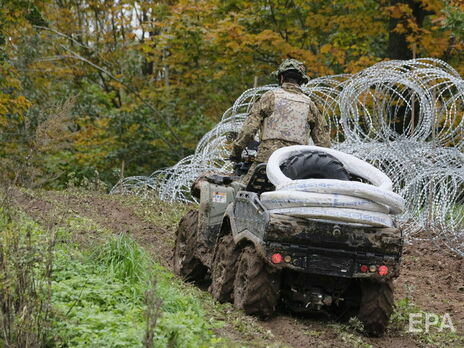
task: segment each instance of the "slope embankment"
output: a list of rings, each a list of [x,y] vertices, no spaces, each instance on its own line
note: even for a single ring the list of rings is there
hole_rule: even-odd
[[[405,246],[401,275],[395,283],[396,290],[395,297],[396,308],[389,330],[384,338],[366,338],[356,330],[355,324],[341,324],[327,321],[322,318],[307,318],[295,317],[283,312],[266,322],[260,322],[235,310],[229,304],[221,305],[214,302],[209,294],[188,284],[183,285],[188,292],[194,291],[194,295],[202,302],[206,316],[222,324],[213,329],[220,339],[218,344],[223,346],[324,347],[381,347],[464,346],[464,260],[436,244],[428,242],[419,242]],[[145,249],[154,261],[170,270],[172,265],[172,252],[177,224],[181,216],[193,207],[180,204],[168,204],[154,200],[82,191],[38,191],[14,190],[12,202],[34,220],[45,226],[58,226],[72,223],[73,219],[79,218],[81,222],[72,228],[72,240],[84,249],[96,246],[108,235],[128,235]],[[449,315],[456,332],[447,329],[439,330],[444,315]],[[410,314],[416,315],[417,327],[424,332],[408,332]],[[436,314],[439,324],[430,326],[429,332],[425,332],[425,317],[434,318]]]

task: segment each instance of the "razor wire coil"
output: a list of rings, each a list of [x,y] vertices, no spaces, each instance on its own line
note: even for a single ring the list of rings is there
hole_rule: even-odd
[[[424,58],[404,61],[397,60],[378,63],[355,74],[326,76],[310,80],[302,89],[316,104],[329,123],[334,149],[351,154],[376,166],[392,179],[394,190],[406,199],[407,210],[397,218],[397,223],[402,225],[405,234],[410,241],[418,239],[441,240],[453,251],[464,256],[464,115],[464,80],[450,65],[437,59]],[[190,196],[190,187],[194,180],[205,173],[229,174],[232,170],[232,165],[228,160],[231,145],[226,135],[239,129],[249,113],[254,102],[267,91],[274,89],[278,85],[269,85],[245,90],[229,109],[225,111],[219,123],[201,138],[193,155],[187,156],[172,167],[159,170],[147,177],[138,176],[121,179],[112,189],[111,193],[144,195],[153,194],[160,199],[168,201],[192,202],[196,200]]]

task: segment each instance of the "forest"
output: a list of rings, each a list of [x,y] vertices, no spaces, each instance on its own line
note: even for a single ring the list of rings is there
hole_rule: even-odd
[[[265,0],[253,1],[231,0],[165,1],[143,0],[2,0],[0,11],[0,148],[2,174],[13,179],[18,167],[23,168],[20,183],[34,187],[63,188],[88,182],[111,186],[124,176],[150,174],[153,170],[172,165],[193,151],[199,138],[219,120],[220,116],[246,88],[275,82],[270,74],[285,57],[297,58],[305,63],[310,77],[356,72],[384,59],[408,59],[414,57],[433,57],[443,59],[463,74],[464,15],[462,2],[436,0],[343,0],[325,1]]]

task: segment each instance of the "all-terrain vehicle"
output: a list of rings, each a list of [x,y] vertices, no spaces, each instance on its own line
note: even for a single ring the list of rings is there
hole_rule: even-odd
[[[247,186],[240,183],[238,175],[230,176],[209,175],[198,179],[192,187],[192,195],[200,199],[199,209],[190,211],[179,223],[174,253],[175,271],[188,281],[209,285],[209,290],[219,302],[232,301],[234,306],[250,314],[265,319],[271,316],[279,305],[295,313],[320,312],[337,319],[344,320],[356,316],[363,323],[365,332],[370,335],[379,336],[383,334],[393,309],[393,279],[398,276],[403,243],[402,230],[395,228],[380,228],[288,216],[270,213],[260,201],[260,194],[275,189],[267,177],[265,163],[257,166]],[[350,175],[338,160],[324,153],[315,153],[311,160],[298,168],[292,168],[290,163],[283,171],[297,173],[299,178],[334,178],[344,180],[361,180]],[[244,168],[239,165],[237,175]]]

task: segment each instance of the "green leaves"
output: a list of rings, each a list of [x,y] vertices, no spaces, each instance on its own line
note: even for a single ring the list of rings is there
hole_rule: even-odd
[[[30,166],[28,182],[55,188],[66,188],[68,174],[73,173],[77,182],[101,180],[111,187],[119,178],[119,174],[132,175],[149,174],[159,168],[169,166],[194,151],[197,142],[244,90],[253,86],[256,76],[259,85],[275,82],[269,75],[283,58],[290,57],[305,61],[310,77],[356,72],[388,57],[410,56],[413,48],[418,55],[444,58],[463,72],[462,6],[456,1],[426,0],[377,1],[373,0],[295,1],[271,0],[179,0],[163,2],[148,0],[92,1],[49,0],[40,2],[7,0],[0,13],[0,155],[15,163],[22,158],[22,166]],[[65,109],[66,116],[59,134],[51,132],[54,138],[43,132],[59,112],[55,106],[64,105],[72,98],[73,106]],[[47,146],[39,146],[43,137],[48,141]]]
[[[163,267],[153,263],[143,249],[131,237],[119,235],[109,238],[88,255],[81,253],[75,249],[64,247],[57,252],[52,286],[53,294],[52,301],[55,311],[52,328],[55,344],[79,347],[97,346],[102,347],[141,347],[145,328],[144,306],[144,293],[152,285],[149,280],[154,278],[158,281],[155,294],[162,301],[161,316],[156,323],[154,342],[155,347],[172,345],[174,347],[210,347],[222,340],[215,337],[213,330],[219,323],[208,318],[202,307],[201,299],[196,296],[192,288],[184,284]]]

